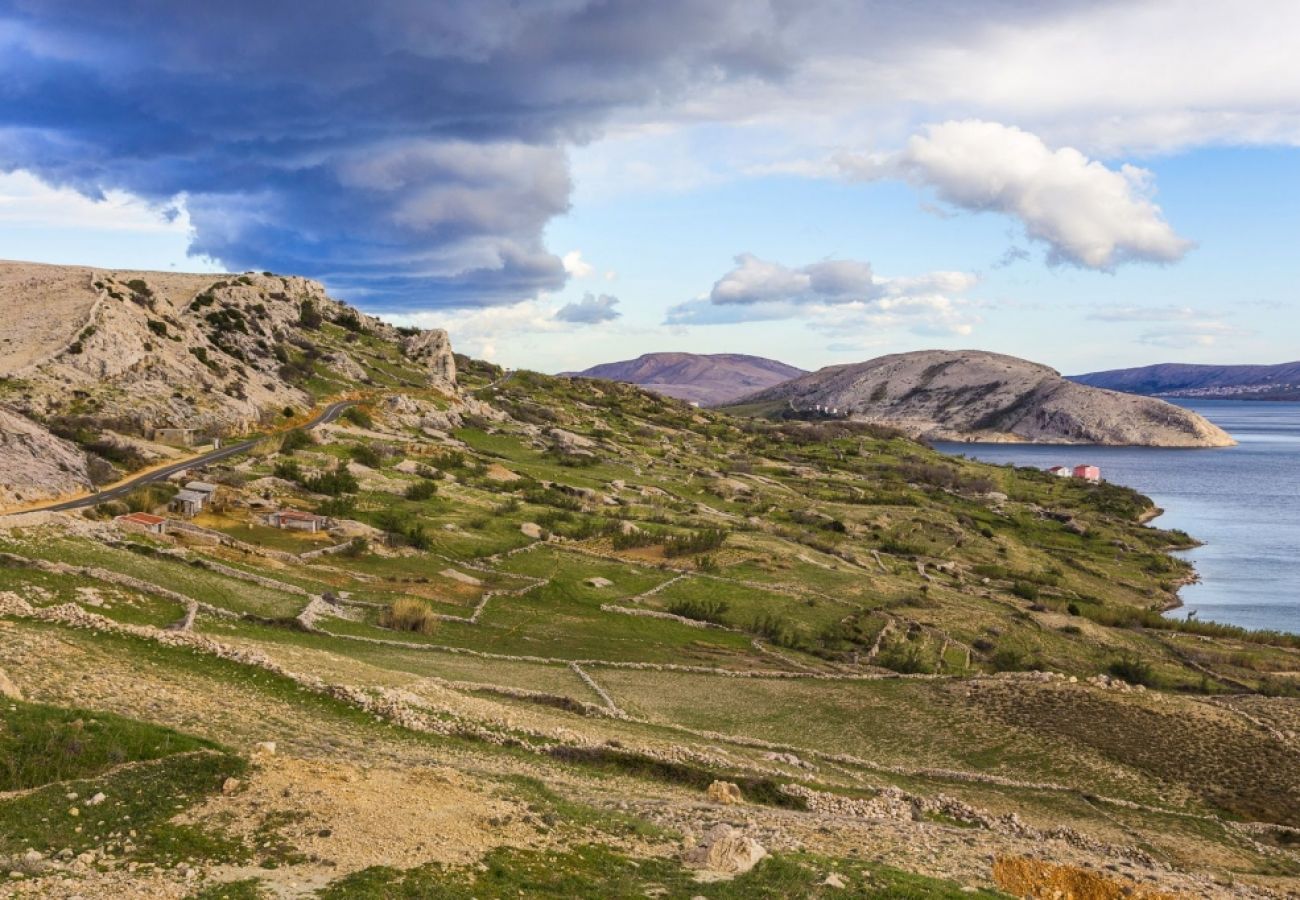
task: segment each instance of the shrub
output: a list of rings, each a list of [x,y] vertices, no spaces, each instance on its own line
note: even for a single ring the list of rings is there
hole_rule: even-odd
[[[374,426],[373,420],[369,413],[358,407],[353,406],[346,409],[342,415],[343,419],[359,427],[368,429]]]
[[[1023,599],[1032,601],[1039,599],[1039,590],[1037,586],[1028,582],[1016,581],[1011,589],[1014,595]]]
[[[312,300],[305,300],[300,304],[298,325],[309,330],[315,330],[319,329],[324,320],[322,315]]]
[[[333,497],[319,504],[317,513],[323,516],[344,518],[352,515],[355,510],[355,498],[348,496]]]
[[[355,559],[364,555],[369,552],[370,547],[370,543],[365,537],[354,537],[341,552],[344,556]]]
[[[404,493],[406,499],[414,501],[423,501],[428,500],[435,496],[437,492],[437,486],[434,482],[427,480],[422,480],[407,486]]]
[[[690,598],[675,601],[668,606],[667,611],[675,615],[698,621],[720,624],[726,624],[725,614],[730,606],[724,601],[713,599],[701,599]]]
[[[674,557],[703,554],[720,548],[726,540],[727,534],[724,530],[716,528],[708,528],[685,535],[669,537],[664,544],[664,552],[666,557]]]
[[[282,439],[279,452],[286,454],[292,454],[297,450],[312,446],[316,443],[314,437],[308,432],[302,429],[295,429],[286,433]]]
[[[373,469],[381,468],[383,464],[383,455],[374,447],[367,444],[357,444],[350,448],[349,452],[352,459],[361,464]]]
[[[297,461],[292,459],[278,461],[274,468],[273,473],[276,477],[295,482],[301,482],[303,478],[303,474]]]
[[[1152,687],[1157,685],[1157,678],[1151,665],[1136,655],[1126,654],[1119,659],[1112,662],[1108,668],[1110,674],[1131,684]]]
[[[439,620],[426,602],[411,598],[403,598],[396,601],[381,612],[378,622],[381,627],[402,631],[408,631],[428,635],[436,632]]]
[[[321,473],[302,479],[299,483],[306,489],[314,493],[336,496],[346,493],[356,493],[359,489],[359,484],[354,476],[341,464],[335,470]]]

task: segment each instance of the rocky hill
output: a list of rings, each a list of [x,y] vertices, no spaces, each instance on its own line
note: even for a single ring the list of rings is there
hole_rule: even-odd
[[[1205,365],[1172,363],[1097,372],[1069,377],[1074,382],[1097,387],[1145,395],[1180,397],[1226,398],[1249,400],[1300,400],[1300,361],[1275,365]]]
[[[1190,447],[1220,447],[1235,443],[1229,435],[1197,414],[1162,401],[1075,384],[1047,366],[987,351],[933,351],[890,355],[859,364],[828,367],[745,398],[742,402],[761,412],[827,414],[886,424],[926,439]]]
[[[734,354],[648,353],[635,359],[598,365],[579,372],[563,373],[567,376],[597,378],[635,384],[653,392],[706,406],[719,405],[805,374],[804,370],[776,361],[760,357]]]
[[[126,469],[166,455],[164,442],[153,441],[161,429],[190,429],[195,442],[244,433],[306,411],[323,397],[385,385],[417,385],[455,394],[455,364],[445,331],[403,332],[328,296],[321,283],[298,277],[257,273],[213,275],[98,270],[90,268],[0,261],[0,415],[6,425],[0,433],[0,506],[81,491]]]
[[[299,351],[314,365],[254,375],[313,399],[349,393],[356,405],[311,429],[278,430],[184,474],[216,485],[214,501],[189,519],[167,511],[169,483],[96,494],[85,509],[0,516],[0,897],[97,898],[666,897],[978,898],[1017,897],[1285,897],[1300,886],[1299,638],[1164,616],[1193,569],[1174,553],[1193,539],[1148,523],[1153,504],[1130,489],[946,456],[889,430],[847,421],[771,421],[694,408],[627,384],[502,370],[461,356],[452,361],[441,333],[396,334],[318,296],[307,313],[249,332]],[[9,408],[0,417],[0,434],[28,450],[25,464],[0,453],[3,474],[44,463],[51,477],[110,449],[159,447],[82,409],[37,421]],[[37,381],[54,378],[64,340],[92,344],[77,319],[41,338]],[[220,322],[274,300],[284,282],[247,276],[268,298],[199,305]],[[109,403],[131,425],[128,398],[78,379],[79,400]],[[197,413],[226,414],[228,401],[183,383]],[[170,316],[198,340],[209,320],[157,303]],[[30,386],[13,393],[35,411],[59,399]],[[237,358],[208,340],[230,382]],[[322,361],[341,350],[358,369],[341,372]],[[165,521],[118,518],[129,510],[158,513]],[[149,305],[107,296],[120,313]],[[66,448],[45,426],[73,429]]]

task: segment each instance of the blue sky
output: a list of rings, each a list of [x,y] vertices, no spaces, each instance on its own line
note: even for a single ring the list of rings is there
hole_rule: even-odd
[[[115,267],[203,270],[266,268],[320,277],[340,296],[397,321],[447,328],[461,351],[553,372],[658,350],[756,353],[810,368],[925,347],[978,347],[1030,358],[1073,372],[1158,362],[1277,362],[1300,357],[1296,288],[1300,223],[1300,65],[1275,36],[1300,28],[1297,4],[1263,0],[1247,22],[1207,0],[1152,0],[1142,3],[845,4],[768,0],[668,1],[649,15],[642,4],[577,0],[531,3],[522,17],[498,2],[428,4],[382,0],[359,14],[351,4],[322,2],[307,21],[296,4],[131,3],[109,16],[97,3],[0,1],[0,257]]]

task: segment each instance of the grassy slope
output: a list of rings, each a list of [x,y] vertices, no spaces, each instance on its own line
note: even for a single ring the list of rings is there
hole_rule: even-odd
[[[198,629],[331,682],[406,689],[446,704],[445,681],[469,691],[440,716],[567,729],[634,748],[690,747],[705,754],[722,741],[738,771],[767,765],[745,739],[769,740],[803,754],[847,753],[860,761],[784,776],[863,796],[888,785],[952,794],[987,809],[1017,811],[1029,820],[1113,834],[1116,819],[1152,853],[1181,865],[1211,864],[1243,872],[1287,871],[1286,858],[1263,858],[1217,824],[1187,814],[1300,824],[1297,747],[1251,723],[1287,720],[1287,699],[1218,697],[1245,689],[1284,692],[1300,662],[1293,640],[1205,626],[1182,633],[1157,617],[1187,570],[1165,551],[1188,538],[1139,524],[1147,501],[1123,488],[1068,483],[1030,471],[951,460],[895,436],[834,425],[772,424],[729,419],[617,385],[500,373],[469,365],[462,379],[514,421],[468,420],[459,452],[440,449],[412,430],[379,439],[354,430],[298,456],[348,456],[356,444],[379,450],[387,483],[358,493],[353,516],[378,527],[420,530],[428,549],[367,549],[308,562],[198,545],[188,553],[315,591],[347,592],[342,616],[319,621],[320,634],[201,614]],[[39,632],[106,665],[130,664],[140,693],[97,694],[99,703],[219,739],[233,733],[245,745],[281,720],[348,746],[370,720],[244,667],[129,639],[42,625]],[[686,876],[667,861],[638,868],[614,850],[574,846],[558,856],[499,851],[479,877],[454,869],[362,873],[334,887],[363,897],[391,882],[414,896],[454,895],[473,876],[476,895],[584,893],[602,872],[633,893],[654,882],[676,891]],[[259,621],[293,616],[306,600],[294,593],[84,538],[29,532],[0,537],[0,551],[120,571]],[[134,624],[163,624],[180,617],[173,602],[82,577],[0,567],[0,589],[23,593],[37,607],[84,600],[90,587],[111,599],[106,615]],[[238,715],[184,718],[140,698],[181,689],[197,699],[229,690],[286,704],[257,731]],[[778,895],[811,891],[813,868],[780,857],[731,887],[692,886],[688,896]],[[1161,689],[1158,698],[1063,683],[987,680],[991,672],[1047,668],[1083,678],[1116,670]],[[378,607],[404,597],[418,597],[442,615],[466,617],[491,592],[475,621],[442,621],[430,635],[383,630]],[[944,886],[860,868],[861,896],[946,896]],[[566,664],[576,659],[633,721],[585,717],[551,700],[604,703]],[[433,498],[413,502],[395,494],[421,478],[394,468],[412,449],[439,474]],[[281,534],[246,527],[235,509],[227,526],[241,541],[278,551],[298,549]],[[1066,786],[1064,793],[948,778],[939,769]],[[669,539],[703,535],[709,528],[726,531],[722,545],[668,557]],[[84,759],[152,759],[163,753],[147,738]],[[239,465],[241,479],[270,473],[280,457],[268,444]],[[553,426],[591,439],[592,457],[557,452]],[[81,691],[51,660],[44,689],[52,701]],[[601,609],[610,605],[713,620],[719,629]],[[33,772],[39,744],[15,731],[16,771]],[[216,770],[181,777],[190,798],[212,791]],[[58,742],[81,713],[52,713],[45,739]],[[100,768],[21,775],[21,784],[81,778]],[[533,547],[521,524],[536,523],[563,540]],[[1092,806],[1092,794],[1147,804],[1152,810]],[[854,679],[893,672],[948,675],[944,680]],[[227,767],[217,753],[157,764]],[[0,803],[59,805],[58,790]],[[482,689],[485,684],[546,696],[520,700]],[[699,673],[629,667],[641,663],[702,667]],[[469,586],[440,574],[451,566],[482,581]],[[601,779],[600,769],[577,764],[571,777]],[[836,680],[782,679],[778,673],[829,674]],[[506,482],[488,475],[492,465],[523,477]],[[310,508],[326,499],[302,494],[298,504]],[[763,677],[723,677],[715,672],[770,673]],[[642,537],[625,538],[622,523],[634,523]]]

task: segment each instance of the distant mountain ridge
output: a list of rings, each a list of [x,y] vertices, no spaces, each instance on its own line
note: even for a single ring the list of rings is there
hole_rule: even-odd
[[[1224,398],[1263,400],[1300,400],[1300,361],[1273,365],[1215,365],[1170,363],[1089,373],[1070,377],[1073,382],[1107,389],[1152,396]]]
[[[754,392],[806,374],[805,370],[771,359],[743,354],[698,354],[679,352],[646,353],[635,359],[597,365],[579,372],[560,373],[569,377],[597,378],[635,384],[653,392],[706,406],[727,403]]]
[[[1228,434],[1197,414],[1157,399],[1110,391],[1070,382],[1050,367],[1009,356],[981,351],[946,351],[932,350],[890,355],[856,364],[829,367],[742,398],[750,412],[774,414],[826,413],[890,425],[923,439],[1187,447],[1231,446],[1234,442]]]

